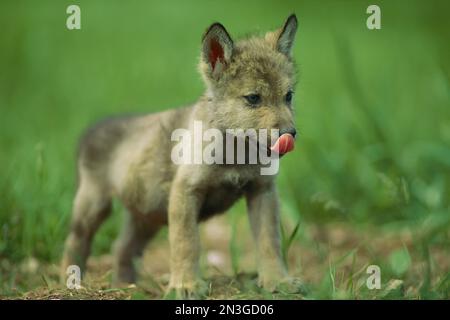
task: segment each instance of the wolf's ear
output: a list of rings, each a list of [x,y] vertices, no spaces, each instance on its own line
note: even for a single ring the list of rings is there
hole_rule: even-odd
[[[298,25],[297,18],[295,14],[291,14],[287,19],[281,31],[277,40],[276,47],[277,50],[282,53],[291,58],[292,49]]]
[[[207,30],[203,37],[202,52],[202,58],[208,67],[207,74],[215,79],[220,78],[221,73],[230,61],[233,49],[233,41],[224,27],[224,26],[219,23],[213,23]]]

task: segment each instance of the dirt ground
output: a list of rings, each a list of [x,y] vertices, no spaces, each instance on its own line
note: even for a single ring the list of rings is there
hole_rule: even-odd
[[[423,274],[430,274],[431,286],[447,285],[444,278],[450,269],[450,258],[446,249],[438,246],[429,249],[429,257],[422,254],[411,231],[406,229],[393,231],[377,229],[367,229],[361,230],[338,224],[301,226],[298,238],[289,249],[288,260],[290,274],[301,278],[305,284],[311,288],[312,296],[267,293],[256,286],[256,266],[252,240],[248,226],[241,226],[236,234],[237,251],[233,260],[230,248],[231,234],[229,224],[224,216],[210,220],[202,226],[202,252],[201,263],[203,276],[211,283],[207,299],[255,299],[278,298],[283,299],[324,298],[353,299],[382,298],[394,291],[397,298],[420,298],[420,289],[426,280]],[[48,265],[39,263],[36,259],[30,258],[19,266],[9,266],[11,277],[12,291],[7,295],[0,295],[0,298],[31,299],[162,299],[169,277],[169,247],[165,235],[161,235],[149,244],[142,260],[137,263],[140,275],[138,283],[127,288],[111,288],[111,255],[94,256],[89,259],[87,276],[82,280],[82,288],[78,290],[68,290],[58,283],[58,268],[56,264]],[[366,267],[373,264],[381,265],[382,289],[369,291],[365,286],[367,278]],[[406,250],[410,256],[410,262],[401,274],[396,274],[392,269],[392,252],[396,250]],[[232,265],[238,266],[234,272]]]

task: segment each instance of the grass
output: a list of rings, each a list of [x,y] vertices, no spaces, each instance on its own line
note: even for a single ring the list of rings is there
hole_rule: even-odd
[[[244,203],[237,204],[227,216],[204,226],[202,269],[212,283],[210,298],[407,299],[449,299],[450,200],[450,103],[449,22],[446,15],[450,7],[446,1],[378,1],[382,11],[382,30],[370,31],[365,27],[367,1],[320,2],[306,1],[253,1],[220,3],[207,1],[150,3],[145,1],[132,1],[125,5],[115,1],[78,1],[82,12],[82,31],[68,31],[65,26],[67,2],[3,1],[0,5],[0,133],[0,296],[28,298],[161,298],[168,271],[166,231],[162,232],[150,246],[141,264],[142,280],[136,288],[110,291],[110,246],[121,224],[121,207],[115,203],[113,217],[104,225],[95,239],[90,277],[81,292],[69,292],[56,284],[56,268],[67,232],[72,200],[75,190],[75,146],[81,131],[95,120],[111,114],[158,111],[193,102],[202,93],[203,87],[196,70],[201,34],[210,23],[217,20],[223,23],[234,37],[278,27],[291,11],[297,13],[300,23],[295,52],[301,74],[295,100],[299,139],[294,153],[283,159],[278,180],[282,204],[283,253],[292,274],[301,276],[310,288],[307,296],[273,295],[256,288],[254,259]],[[368,290],[365,285],[367,265],[379,265],[382,273],[382,290]],[[208,228],[214,228],[221,238],[208,238]]]

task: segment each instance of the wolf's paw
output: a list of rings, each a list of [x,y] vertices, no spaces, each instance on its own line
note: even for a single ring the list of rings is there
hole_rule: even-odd
[[[259,285],[264,288],[264,289],[274,293],[296,294],[300,294],[307,295],[307,289],[303,282],[299,278],[291,277],[284,277],[280,279],[275,279],[266,277],[259,280]]]
[[[307,293],[307,289],[303,281],[298,278],[292,277],[287,277],[278,282],[275,287],[275,292],[293,294],[299,294],[306,295]]]
[[[165,295],[165,299],[174,299],[187,300],[185,299],[194,300],[203,299],[207,296],[208,290],[208,283],[202,280],[195,280],[197,281],[192,281],[180,284],[170,285]]]

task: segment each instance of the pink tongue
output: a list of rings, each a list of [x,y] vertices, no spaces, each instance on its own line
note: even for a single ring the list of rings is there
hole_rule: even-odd
[[[275,143],[271,148],[272,151],[276,152],[281,155],[282,155],[291,151],[294,149],[294,139],[292,135],[287,133],[285,133],[279,137]]]

